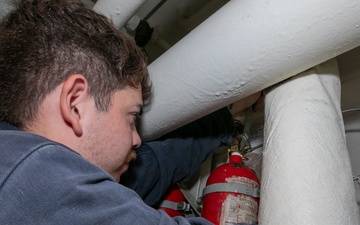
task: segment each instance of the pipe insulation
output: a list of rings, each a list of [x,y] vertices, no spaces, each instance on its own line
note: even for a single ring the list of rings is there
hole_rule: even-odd
[[[336,60],[332,59],[298,75],[272,88],[265,96],[265,111],[264,144],[261,187],[261,197],[259,217],[259,224],[266,225],[280,224],[303,225],[307,224],[326,225],[337,225],[341,224],[354,225],[360,224],[353,183],[350,161],[346,145],[344,125],[340,105],[340,80]]]
[[[0,20],[7,15],[5,14],[7,14],[12,10],[13,10],[15,5],[13,5],[13,4],[10,0],[6,0],[4,1],[0,1]]]
[[[93,10],[101,14],[102,14],[111,19],[117,28],[122,28],[126,23],[136,12],[145,2],[147,0],[97,0],[93,8]]]
[[[277,0],[271,1],[249,0],[230,1],[147,67],[151,75],[154,88],[153,99],[144,110],[144,114],[140,129],[140,134],[144,140],[153,139],[227,105],[297,74],[360,45],[360,2],[356,0],[341,1],[333,0],[303,0],[299,1]]]

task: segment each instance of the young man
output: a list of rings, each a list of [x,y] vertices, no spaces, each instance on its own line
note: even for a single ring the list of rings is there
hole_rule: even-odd
[[[134,157],[133,150],[142,144],[136,129],[136,121],[141,113],[143,102],[149,97],[151,90],[144,57],[135,44],[115,29],[107,19],[71,0],[22,0],[15,10],[3,19],[0,25],[0,122],[0,219],[4,224],[165,224],[209,224],[201,218],[169,218],[164,212],[155,210],[145,204],[138,194],[118,183],[122,174],[128,169],[129,163]],[[229,138],[229,127],[216,135]],[[165,183],[177,181],[171,173]],[[165,168],[155,164],[144,166],[158,168]],[[157,146],[147,145],[146,151]],[[148,184],[144,186],[153,192]]]
[[[137,154],[137,159],[131,162],[129,169],[121,178],[121,183],[137,192],[147,205],[153,206],[161,200],[164,194],[168,189],[170,185],[176,182],[188,180],[199,168],[202,162],[207,158],[209,154],[222,145],[230,145],[232,141],[232,133],[234,132],[232,122],[234,117],[240,114],[244,114],[247,108],[252,106],[255,112],[262,103],[261,91],[234,103],[230,110],[224,108],[208,115],[165,135],[158,140],[143,143],[141,147],[136,150]]]

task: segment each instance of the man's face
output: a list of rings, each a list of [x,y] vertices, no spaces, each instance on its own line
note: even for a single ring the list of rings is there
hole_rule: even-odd
[[[99,112],[93,107],[94,109],[90,118],[86,123],[84,131],[84,137],[86,142],[85,147],[86,151],[82,155],[90,161],[108,172],[118,181],[120,180],[120,175],[126,171],[128,167],[128,163],[127,161],[132,149],[138,148],[141,144],[141,140],[136,128],[136,123],[141,111],[143,103],[142,98],[142,93],[140,88],[137,89],[128,87],[113,94],[111,106],[107,112]]]

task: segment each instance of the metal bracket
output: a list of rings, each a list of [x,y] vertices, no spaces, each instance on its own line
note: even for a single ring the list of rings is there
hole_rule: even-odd
[[[253,187],[239,183],[216,183],[218,184],[213,184],[208,186],[204,188],[203,192],[203,196],[204,196],[211,193],[218,192],[227,192],[243,194],[251,196],[256,198],[260,196],[260,191],[259,187]]]
[[[159,207],[172,209],[175,210],[185,212],[190,212],[190,204],[189,204],[185,202],[174,202],[166,200],[165,200],[160,203]]]

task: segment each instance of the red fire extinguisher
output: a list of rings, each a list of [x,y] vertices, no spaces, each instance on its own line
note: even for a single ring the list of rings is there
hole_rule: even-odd
[[[248,225],[253,225],[258,224],[259,189],[259,182],[255,172],[245,166],[242,162],[242,157],[239,152],[233,152],[230,156],[229,162],[220,166],[213,170],[208,179],[205,187],[203,191],[203,203],[202,216],[216,225],[233,225],[237,224]]]
[[[170,217],[181,216],[186,216],[183,214],[189,211],[191,206],[187,203],[185,198],[179,187],[175,184],[174,183],[169,189],[165,196],[165,197],[161,202],[157,208],[157,209],[161,209],[165,211]]]

